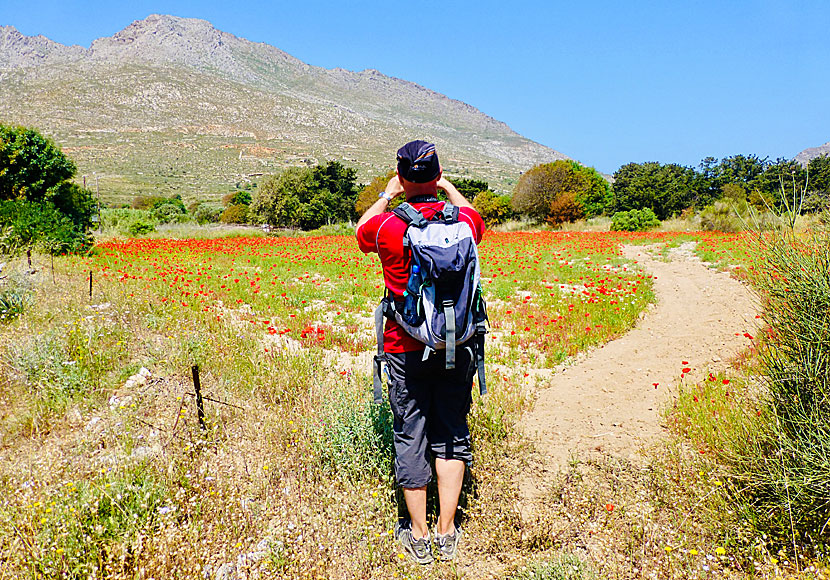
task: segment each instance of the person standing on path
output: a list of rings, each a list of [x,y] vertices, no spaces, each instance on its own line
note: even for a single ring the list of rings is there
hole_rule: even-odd
[[[389,378],[388,394],[393,417],[396,481],[401,486],[410,520],[396,526],[396,537],[412,559],[421,564],[433,562],[432,545],[426,519],[427,494],[425,489],[432,478],[429,453],[434,455],[440,510],[435,532],[435,546],[441,559],[452,560],[455,556],[461,531],[456,525],[455,518],[466,465],[472,458],[467,416],[471,407],[474,360],[468,349],[459,349],[455,368],[446,369],[444,350],[438,350],[425,357],[425,345],[408,334],[395,320],[386,319],[383,342]],[[403,193],[407,202],[429,219],[443,210],[445,204],[437,199],[438,188],[445,192],[450,203],[459,208],[459,220],[468,223],[477,244],[481,241],[485,225],[477,211],[450,182],[442,177],[442,171],[434,145],[423,141],[411,141],[397,151],[397,172],[377,200],[358,221],[356,234],[360,249],[365,253],[376,252],[381,259],[385,285],[394,300],[402,301],[410,271],[410,255],[402,242],[408,225],[388,210],[391,201]]]

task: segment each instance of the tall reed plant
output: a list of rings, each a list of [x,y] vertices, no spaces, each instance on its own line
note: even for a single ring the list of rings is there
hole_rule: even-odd
[[[830,539],[830,235],[819,233],[802,239],[787,230],[757,237],[759,249],[752,271],[752,280],[761,297],[766,331],[759,354],[766,385],[766,430],[754,442],[754,456],[747,456],[745,463],[749,489],[760,516],[792,542],[819,547]]]

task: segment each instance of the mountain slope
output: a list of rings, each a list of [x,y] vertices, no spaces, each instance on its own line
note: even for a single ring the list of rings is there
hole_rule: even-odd
[[[562,154],[518,135],[507,126],[470,106],[420,86],[370,70],[358,72],[312,67],[270,45],[251,42],[218,30],[206,21],[153,15],[109,37],[95,40],[89,49],[61,45],[43,37],[26,37],[10,26],[0,27],[0,122],[35,126],[56,139],[79,164],[80,172],[100,177],[102,193],[118,203],[140,192],[180,193],[186,198],[219,196],[235,185],[287,166],[337,159],[357,168],[364,182],[393,165],[395,148],[415,137],[436,142],[447,174],[482,178],[503,189],[510,188],[522,171],[537,163],[565,158]]]
[[[797,162],[806,167],[813,158],[823,155],[830,155],[830,142],[829,142],[817,147],[808,148],[800,152],[795,158]]]

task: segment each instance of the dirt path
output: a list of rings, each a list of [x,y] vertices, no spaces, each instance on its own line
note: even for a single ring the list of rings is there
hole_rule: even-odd
[[[553,373],[544,389],[539,391],[535,407],[523,419],[524,431],[537,441],[540,465],[519,477],[520,492],[524,500],[531,500],[544,491],[546,482],[573,456],[584,458],[594,453],[630,457],[661,433],[660,405],[668,401],[673,388],[678,383],[683,368],[692,368],[687,380],[701,379],[708,372],[724,367],[729,360],[750,344],[744,333],[755,334],[757,309],[747,288],[728,274],[710,269],[694,256],[692,242],[670,252],[668,261],[651,247],[625,247],[624,255],[634,260],[649,274],[655,276],[654,289],[657,301],[630,332]]]

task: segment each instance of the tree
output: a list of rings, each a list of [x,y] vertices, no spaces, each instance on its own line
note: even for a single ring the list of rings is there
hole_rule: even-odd
[[[325,165],[319,165],[313,168],[312,172],[316,185],[316,198],[315,203],[323,207],[324,221],[313,227],[318,227],[324,223],[331,223],[352,220],[358,217],[354,209],[358,194],[358,188],[356,182],[357,170],[346,166],[337,161],[330,161]]]
[[[250,208],[251,211],[261,222],[276,226],[299,227],[299,209],[301,205],[300,198],[309,198],[313,189],[313,181],[311,172],[308,168],[291,167],[274,176],[270,176],[258,189],[252,201]]]
[[[53,142],[32,129],[0,125],[0,200],[25,200],[37,202],[47,201],[55,187],[73,177],[76,172],[76,165],[63,154]]]
[[[297,167],[289,168],[277,175],[269,177],[257,191],[250,206],[250,213],[256,220],[275,226],[298,228],[306,230],[317,228],[325,224],[345,221],[355,218],[355,202],[357,201],[356,170],[346,167],[335,161],[330,161],[324,166],[301,168]]]
[[[830,155],[826,154],[812,158],[808,164],[809,178],[809,183],[808,187],[810,191],[822,193],[826,196],[830,194]]]
[[[523,174],[514,189],[512,201],[513,209],[517,212],[528,216],[532,219],[539,222],[547,220],[557,224],[563,221],[572,221],[585,217],[592,217],[603,213],[611,200],[611,192],[610,185],[595,169],[583,166],[575,161],[560,160],[556,162],[538,165]]]
[[[81,249],[89,243],[87,232],[91,224],[96,205],[90,191],[68,181],[75,175],[76,167],[53,142],[32,129],[0,125],[0,202],[6,202],[3,222],[7,227],[6,235],[16,240],[21,249],[25,246],[41,245],[47,251],[64,251]]]
[[[576,221],[585,217],[582,204],[576,199],[576,195],[571,191],[565,191],[550,203],[548,214],[546,221],[554,226],[558,226],[563,223]]]
[[[357,197],[355,208],[357,215],[362,215],[370,206],[376,202],[380,193],[384,191],[388,183],[396,174],[396,170],[392,169],[385,174],[376,176],[369,184],[362,188]]]
[[[489,190],[489,184],[485,181],[465,178],[461,179],[455,178],[447,178],[465,198],[472,203],[479,193]]]
[[[512,208],[518,213],[526,215],[536,221],[541,222],[547,219],[551,204],[556,198],[569,189],[573,171],[568,161],[561,161],[538,165],[523,173],[514,189],[512,199]]]
[[[587,167],[573,161],[571,161],[574,174],[580,176],[579,187],[574,190],[574,201],[582,207],[585,217],[593,217],[604,214],[608,209],[613,200],[611,184],[598,172],[592,167]]]
[[[510,197],[505,195],[498,195],[488,189],[477,193],[472,203],[474,207],[488,227],[492,227],[505,222],[513,216]]]
[[[615,172],[613,189],[614,199],[613,205],[616,212],[647,208],[652,210],[657,217],[662,220],[677,214],[696,203],[701,182],[695,170],[675,164],[663,165],[657,162],[647,162],[645,163],[630,163],[623,166]]]

